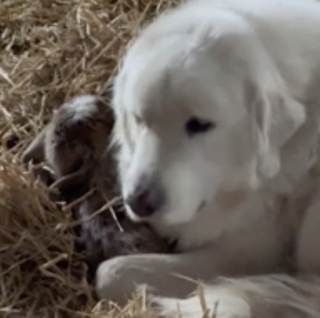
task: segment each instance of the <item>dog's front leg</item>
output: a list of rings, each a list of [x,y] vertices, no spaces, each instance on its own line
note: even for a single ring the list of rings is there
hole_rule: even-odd
[[[242,273],[241,268],[234,266],[234,262],[229,262],[217,252],[216,246],[208,247],[189,252],[178,254],[148,254],[121,256],[104,262],[99,266],[96,276],[96,291],[100,299],[107,299],[117,303],[122,304],[136,291],[139,286],[145,286],[153,293],[159,296],[170,297],[185,297],[197,288],[197,281],[208,281],[220,275],[229,275],[236,276]]]
[[[125,302],[136,291],[138,286],[147,286],[149,290],[159,295],[169,297],[184,297],[194,290],[196,286],[197,280],[208,280],[215,277],[221,271],[225,272],[226,267],[222,270],[224,266],[215,258],[216,252],[212,247],[208,247],[192,252],[177,254],[147,254],[122,256],[103,262],[97,270],[96,279],[96,288],[99,298],[113,301],[120,304]]]

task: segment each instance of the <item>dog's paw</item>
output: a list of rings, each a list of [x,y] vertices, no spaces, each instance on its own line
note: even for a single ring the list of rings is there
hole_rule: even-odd
[[[151,292],[162,297],[184,297],[194,290],[196,284],[189,280],[182,278],[178,275],[180,271],[181,261],[181,255],[169,254],[140,254],[136,255],[119,256],[101,263],[96,273],[96,293],[100,299],[106,299],[122,305],[143,287],[147,297]]]
[[[184,299],[149,297],[149,301],[156,312],[159,316],[167,318],[177,318],[181,317],[186,318],[212,317],[217,318],[250,318],[252,317],[249,303],[240,295],[238,295],[231,290],[217,287],[210,287],[208,286],[203,289],[198,288],[198,292],[189,297]]]
[[[123,306],[135,293],[139,291],[139,286],[148,280],[148,271],[144,263],[147,257],[146,255],[129,255],[127,256],[118,256],[112,259],[102,262],[98,268],[96,274],[96,293],[99,299],[105,299]]]

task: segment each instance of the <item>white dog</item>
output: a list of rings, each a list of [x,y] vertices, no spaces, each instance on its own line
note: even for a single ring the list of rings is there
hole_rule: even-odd
[[[311,0],[199,0],[186,3],[162,15],[144,29],[128,51],[115,81],[113,106],[116,118],[114,136],[119,148],[118,156],[120,181],[129,216],[138,221],[147,221],[162,235],[178,242],[179,254],[126,256],[103,262],[97,272],[97,291],[99,296],[121,303],[140,285],[146,285],[157,296],[154,300],[166,316],[202,317],[203,307],[196,296],[189,296],[196,286],[194,280],[204,280],[204,296],[209,311],[216,310],[216,318],[229,318],[320,317],[320,279],[273,274],[288,268],[284,260],[293,258],[295,267],[300,274],[317,274],[320,270],[320,204],[319,173],[320,65],[320,3]],[[212,281],[218,277],[230,277],[216,284]],[[178,302],[181,313],[176,312]]]

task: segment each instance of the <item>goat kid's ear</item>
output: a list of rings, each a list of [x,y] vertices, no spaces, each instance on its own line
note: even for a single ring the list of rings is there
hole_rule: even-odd
[[[258,164],[257,162],[258,173],[261,177],[269,179],[275,177],[281,169],[281,165],[280,152],[282,147],[294,134],[302,125],[306,119],[306,111],[304,105],[283,93],[273,93],[259,92],[252,108],[251,109],[251,114],[253,118],[254,128],[258,149]]]
[[[77,191],[81,188],[89,188],[90,186],[91,176],[95,168],[94,160],[88,159],[88,161],[83,164],[79,169],[74,172],[67,175],[63,176],[55,181],[50,187],[51,190],[58,190],[61,194],[71,193]]]
[[[45,159],[45,139],[47,128],[46,126],[30,144],[24,152],[22,156],[22,162],[25,163],[30,162],[28,161],[33,161],[33,163],[39,163],[44,161]]]

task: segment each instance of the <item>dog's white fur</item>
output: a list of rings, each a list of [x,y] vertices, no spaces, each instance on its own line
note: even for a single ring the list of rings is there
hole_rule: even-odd
[[[210,308],[220,300],[216,317],[248,318],[259,317],[273,318],[275,314],[283,312],[282,317],[320,317],[320,285],[316,278],[307,281],[285,275],[277,277],[267,275],[279,270],[284,271],[283,261],[292,251],[299,273],[316,274],[320,271],[320,223],[318,182],[320,98],[320,4],[312,0],[196,0],[182,5],[162,15],[144,29],[128,51],[115,81],[113,102],[116,119],[115,140],[119,147],[118,157],[120,181],[124,198],[131,194],[142,180],[160,182],[165,191],[166,203],[163,208],[148,219],[157,231],[168,238],[177,239],[181,253],[172,255],[140,255],[120,257],[104,262],[97,271],[97,292],[100,297],[122,302],[140,285],[146,284],[159,298],[154,299],[166,316],[175,316],[176,302],[187,317],[200,317],[202,308],[195,295],[185,299],[195,288],[194,283],[182,276],[203,280],[207,284],[216,277],[227,276],[234,279],[220,284],[205,285],[204,294]],[[216,123],[216,128],[190,138],[185,130],[185,123],[194,116]],[[235,278],[239,276],[261,274],[255,278]],[[136,215],[128,208],[128,214],[139,221]],[[285,298],[278,303],[277,296]]]

